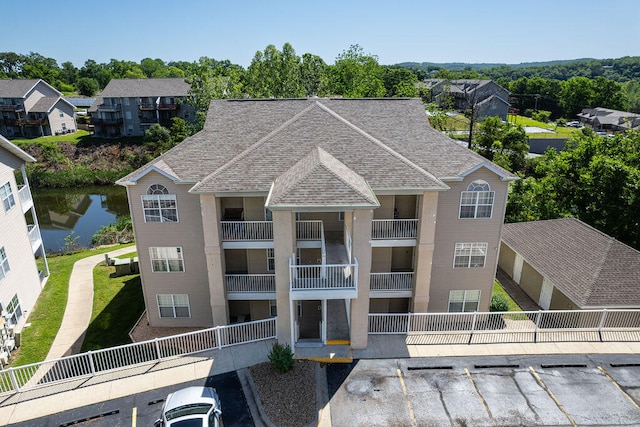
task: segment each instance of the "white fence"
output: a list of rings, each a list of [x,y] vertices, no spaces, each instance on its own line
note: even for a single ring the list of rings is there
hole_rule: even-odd
[[[413,287],[413,272],[389,272],[385,273],[370,273],[370,291],[411,291]]]
[[[275,292],[275,274],[226,274],[225,277],[226,288],[228,293],[271,293]]]
[[[389,220],[372,220],[372,230],[371,239],[415,239],[417,236],[417,231],[418,219],[391,219]]]
[[[221,221],[221,237],[223,241],[252,241],[273,240],[273,223],[270,221]]]
[[[348,289],[357,289],[357,284],[358,262],[354,257],[354,264],[330,264],[308,265],[297,265],[293,264],[293,258],[289,258],[290,276],[290,291],[305,290],[325,290]]]
[[[88,352],[56,359],[7,369],[0,371],[0,395],[13,393],[61,382],[87,378],[110,371],[146,364],[154,364],[166,359],[234,345],[276,338],[277,328],[276,318],[218,327],[126,345]]]
[[[322,240],[323,222],[320,220],[300,220],[296,222],[296,236],[297,240]]]
[[[548,342],[571,341],[640,341],[640,310],[601,310],[534,311],[518,312],[429,313],[377,314],[369,314],[369,334],[396,334],[419,335],[441,334],[454,335],[468,335],[468,343],[479,342]]]

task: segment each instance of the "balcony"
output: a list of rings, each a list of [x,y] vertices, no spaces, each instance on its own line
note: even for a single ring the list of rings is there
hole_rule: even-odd
[[[156,108],[156,104],[154,103],[140,103],[139,105],[139,109],[143,111],[154,111]]]
[[[39,230],[39,226],[35,225],[28,225],[28,232],[33,252],[35,253],[41,245],[42,244],[42,240],[41,235]]]
[[[178,109],[178,104],[176,103],[159,103],[157,106],[158,110],[163,110],[174,111]]]
[[[221,221],[221,237],[223,248],[227,249],[248,248],[273,248],[273,225],[271,221]]]
[[[414,272],[386,272],[384,273],[370,273],[370,294],[372,298],[395,298],[412,297]]]
[[[24,111],[24,106],[23,104],[17,105],[8,105],[0,104],[0,111],[18,112],[23,111]]]
[[[19,125],[30,126],[39,126],[48,124],[49,122],[48,118],[29,118],[27,119],[19,119],[18,121]]]
[[[98,111],[120,111],[122,108],[122,104],[110,104],[104,103],[98,105]]]
[[[20,123],[19,122],[17,118],[8,118],[0,117],[0,124],[16,126]]]
[[[290,273],[290,296],[292,300],[327,299],[348,299],[357,298],[358,263],[356,258],[352,264],[331,264],[309,265],[297,265],[293,264],[294,260],[291,257],[289,261]]]
[[[303,220],[299,221],[296,221],[296,240],[321,240],[323,232],[323,222],[320,220]]]
[[[371,238],[380,242],[372,242],[372,246],[415,246],[417,237],[418,219],[385,219],[381,220],[372,220],[372,231]],[[382,243],[383,240],[392,241],[387,244]]]
[[[239,300],[256,299],[260,300],[269,299],[275,299],[275,274],[225,274],[225,283],[228,300]]]
[[[33,207],[33,199],[28,185],[19,185],[18,188],[18,195],[21,203],[22,209],[23,215]]]
[[[107,126],[122,125],[123,123],[123,119],[121,118],[96,118],[92,117],[91,120],[92,124],[97,125]]]

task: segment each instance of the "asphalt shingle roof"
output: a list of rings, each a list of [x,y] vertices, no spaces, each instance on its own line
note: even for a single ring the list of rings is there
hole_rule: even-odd
[[[37,101],[29,111],[30,112],[48,112],[56,103],[61,97],[42,97]]]
[[[99,95],[103,98],[134,97],[150,97],[167,96],[186,97],[190,88],[189,84],[185,82],[184,78],[152,78],[148,79],[112,79]]]
[[[204,128],[151,163],[163,162],[179,181],[197,183],[191,190],[201,192],[268,192],[273,182],[311,152],[320,148],[356,174],[363,178],[373,190],[445,190],[449,188],[441,179],[461,176],[479,165],[489,164],[484,158],[463,147],[430,127],[420,99],[313,99],[212,101]],[[117,181],[123,184],[133,180],[148,167],[146,166]],[[506,179],[511,179],[514,175],[492,164],[493,170]]]
[[[0,97],[7,98],[23,98],[27,95],[28,91],[36,85],[41,79],[0,79]]]
[[[505,224],[503,228],[502,240],[534,268],[549,280],[561,291],[582,308],[609,307],[640,307],[640,252],[574,218]]]

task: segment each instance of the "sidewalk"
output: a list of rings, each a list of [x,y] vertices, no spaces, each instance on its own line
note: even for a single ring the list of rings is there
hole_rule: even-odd
[[[93,270],[96,265],[105,259],[105,254],[100,254],[81,259],[74,264],[69,281],[68,298],[61,326],[47,355],[46,360],[56,359],[80,352],[85,333],[90,322],[92,313],[93,289]],[[108,252],[110,258],[137,251],[135,245]]]

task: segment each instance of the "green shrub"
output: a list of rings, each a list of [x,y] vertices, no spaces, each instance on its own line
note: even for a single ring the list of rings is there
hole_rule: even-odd
[[[490,308],[490,312],[504,312],[509,311],[509,307],[507,299],[502,295],[493,295],[491,299]]]
[[[280,373],[285,373],[291,371],[293,368],[293,353],[288,345],[282,345],[278,343],[275,343],[272,348],[268,356],[271,363],[275,370]]]

